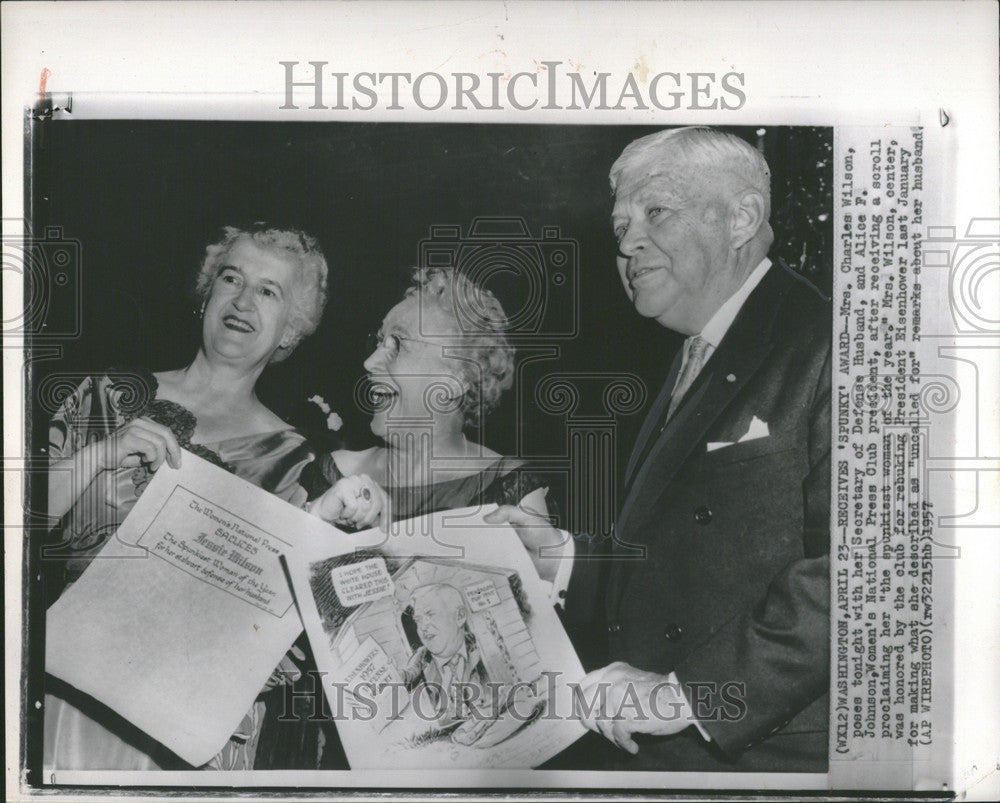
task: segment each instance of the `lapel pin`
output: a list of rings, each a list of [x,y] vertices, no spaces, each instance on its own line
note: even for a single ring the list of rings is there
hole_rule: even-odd
[[[726,382],[730,383],[734,383],[736,381],[736,377],[735,374],[731,373],[726,376]]]

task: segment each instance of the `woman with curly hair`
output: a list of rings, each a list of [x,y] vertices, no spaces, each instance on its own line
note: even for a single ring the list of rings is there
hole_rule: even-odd
[[[519,460],[504,457],[474,439],[483,420],[497,407],[504,392],[513,385],[514,351],[506,334],[508,321],[495,295],[455,269],[415,269],[403,299],[387,313],[377,334],[372,336],[371,352],[364,364],[369,380],[367,399],[374,411],[370,427],[385,444],[362,451],[337,451],[321,459],[315,468],[322,469],[328,483],[346,475],[368,475],[387,490],[395,520],[424,515],[435,511],[478,504],[515,504],[540,485]],[[311,503],[312,513],[331,522],[343,514],[340,498],[328,492]]]
[[[385,315],[364,365],[369,377],[365,402],[374,410],[370,428],[385,444],[361,451],[340,450],[322,456],[309,467],[312,513],[328,521],[370,515],[368,507],[379,503],[359,495],[344,509],[344,497],[335,490],[323,491],[344,476],[365,475],[383,486],[389,498],[392,519],[397,521],[448,509],[490,504],[521,505],[527,495],[547,484],[521,460],[500,455],[475,438],[485,417],[495,410],[514,380],[514,352],[506,333],[509,321],[494,294],[455,269],[415,269],[403,299]],[[308,683],[295,693],[303,708],[295,718],[265,731],[266,742],[283,746],[273,754],[273,768],[346,769],[347,763],[331,721],[322,726],[311,720]],[[545,516],[556,513],[554,504],[534,498],[529,502],[532,512]]]
[[[203,341],[190,363],[182,368],[154,373],[143,368],[92,375],[66,397],[50,423],[49,515],[55,523],[46,557],[60,568],[51,595],[77,579],[118,529],[153,474],[165,462],[179,466],[182,447],[299,507],[306,502],[307,492],[300,483],[301,472],[316,456],[306,438],[263,404],[254,393],[258,378],[269,364],[286,358],[300,341],[318,327],[327,298],[327,263],[315,239],[300,230],[275,228],[262,223],[245,228],[225,227],[220,240],[208,246],[196,280]],[[45,704],[44,765],[47,769],[128,770],[187,767],[177,756],[95,701],[49,677]],[[252,769],[265,706],[259,697],[232,738],[206,769]],[[281,682],[278,669],[273,682]]]

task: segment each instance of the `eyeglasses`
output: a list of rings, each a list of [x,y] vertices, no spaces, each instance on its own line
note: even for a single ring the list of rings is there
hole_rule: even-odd
[[[441,345],[430,341],[394,334],[384,334],[380,329],[379,331],[368,335],[368,347],[369,353],[373,352],[378,349],[384,350],[387,361],[393,361],[398,357],[400,350],[400,346],[402,342],[414,342],[429,345]]]

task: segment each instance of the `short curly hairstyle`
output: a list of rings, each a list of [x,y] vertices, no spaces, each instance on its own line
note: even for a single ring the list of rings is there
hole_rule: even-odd
[[[196,280],[195,295],[202,306],[206,303],[225,256],[239,237],[249,237],[256,245],[285,251],[293,257],[299,268],[297,279],[292,286],[292,308],[290,325],[294,332],[293,340],[286,346],[279,347],[272,356],[270,362],[279,362],[287,358],[303,338],[313,333],[320,323],[327,300],[328,282],[328,265],[316,238],[301,230],[293,228],[279,228],[264,222],[257,222],[245,228],[230,226],[223,227],[221,240],[207,246]]]
[[[406,298],[417,297],[435,304],[453,318],[458,337],[454,344],[461,352],[464,379],[467,389],[462,399],[461,408],[466,429],[475,428],[498,406],[503,393],[512,386],[515,361],[515,351],[506,335],[508,319],[500,303],[492,292],[453,268],[414,268],[411,276],[413,284],[405,293]]]

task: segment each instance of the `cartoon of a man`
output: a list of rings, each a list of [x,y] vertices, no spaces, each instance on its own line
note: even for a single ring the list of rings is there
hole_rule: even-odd
[[[463,596],[459,590],[452,585],[437,583],[417,588],[412,597],[413,617],[422,646],[416,650],[403,671],[403,680],[409,691],[425,691],[437,714],[446,718],[456,718],[460,709],[460,702],[476,696],[475,689],[480,688],[480,700],[484,697],[488,677],[474,637],[467,625],[468,613]]]

